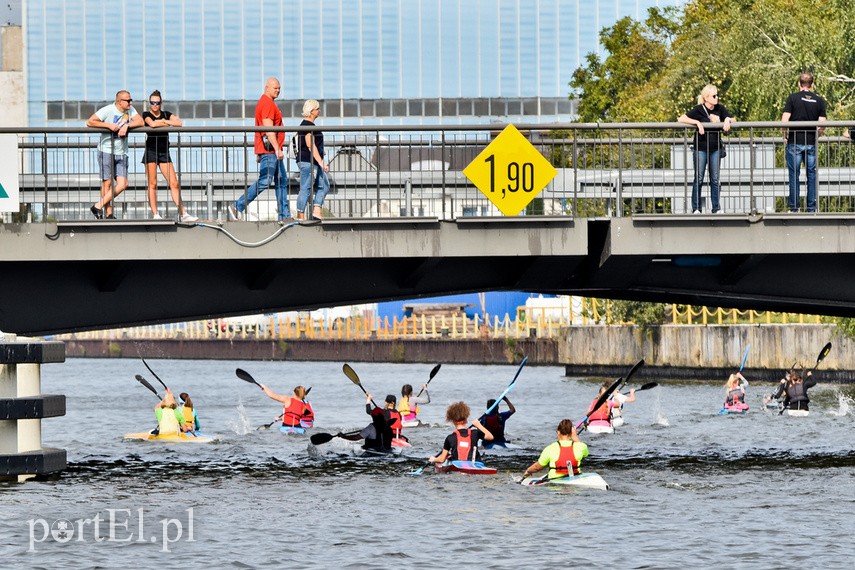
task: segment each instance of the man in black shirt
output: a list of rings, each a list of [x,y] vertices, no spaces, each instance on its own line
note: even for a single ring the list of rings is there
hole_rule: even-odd
[[[807,212],[817,212],[816,159],[817,159],[816,146],[817,137],[823,134],[824,128],[809,127],[805,128],[782,129],[786,142],[786,160],[789,177],[789,186],[788,207],[790,212],[798,212],[800,203],[799,193],[800,189],[799,179],[801,164],[805,163],[807,182]],[[800,91],[790,94],[786,101],[781,121],[826,121],[826,103],[821,97],[812,92],[814,78],[812,73],[806,71],[801,74],[799,80]]]

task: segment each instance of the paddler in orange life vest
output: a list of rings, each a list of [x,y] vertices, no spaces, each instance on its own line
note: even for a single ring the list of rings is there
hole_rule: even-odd
[[[552,479],[579,474],[582,460],[588,456],[588,448],[586,444],[580,441],[572,420],[564,418],[557,426],[557,441],[544,448],[538,460],[528,467],[523,474],[523,478],[539,471],[544,467],[549,467],[548,479]]]
[[[427,390],[427,384],[422,385],[422,392],[426,395],[422,397],[413,396],[413,387],[409,384],[404,384],[401,390],[401,400],[397,407],[398,411],[401,415],[403,421],[409,422],[418,420],[417,416],[420,411],[419,404],[425,404],[430,403],[430,396]]]
[[[306,389],[302,386],[295,387],[291,396],[285,396],[274,393],[265,384],[259,384],[266,395],[272,399],[282,403],[284,408],[282,418],[282,425],[286,427],[312,427],[314,416],[311,405],[305,401]]]
[[[455,431],[445,439],[442,451],[436,456],[429,459],[431,463],[442,463],[448,460],[453,461],[457,460],[464,461],[478,461],[478,444],[480,440],[493,441],[493,434],[476,419],[472,421],[472,427],[467,427],[470,414],[470,407],[464,402],[458,402],[448,406],[445,419],[454,425]]]
[[[180,429],[184,432],[197,432],[201,429],[197,414],[192,401],[186,392],[181,392],[179,396],[182,402],[182,406],[179,409],[183,418],[183,422]]]
[[[597,397],[592,401],[587,414],[588,418],[586,425],[607,427],[611,427],[611,409],[619,405],[611,398],[607,399],[600,407],[595,410],[592,409],[599,398],[612,383],[607,380],[600,389]]]
[[[386,396],[383,408],[374,406],[371,395],[367,393],[366,412],[372,417],[372,423],[361,431],[365,442],[362,448],[383,451],[391,451],[394,438],[400,438],[406,440],[401,434],[402,426],[400,413],[395,409],[396,397],[390,394]]]
[[[507,443],[505,436],[505,424],[508,418],[516,412],[515,408],[508,398],[504,396],[503,401],[508,405],[508,411],[503,412],[499,412],[499,406],[497,405],[490,414],[484,414],[478,419],[493,435],[493,440],[484,446],[486,450],[497,445],[501,446]],[[487,401],[487,409],[490,409],[496,401],[494,398]]]

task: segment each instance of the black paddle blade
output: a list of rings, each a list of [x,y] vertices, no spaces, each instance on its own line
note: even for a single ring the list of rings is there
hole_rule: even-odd
[[[648,390],[654,388],[658,386],[658,382],[649,382],[636,389],[636,392],[641,391]]]
[[[144,378],[140,374],[135,375],[135,379],[145,387],[150,390],[153,394],[157,396],[158,399],[162,399],[155,388]]]
[[[441,364],[437,364],[431,371],[429,374],[429,378],[428,383],[434,378],[439,371],[441,367]]]
[[[828,342],[823,348],[819,354],[816,361],[817,366],[829,353],[832,347],[832,343]]]
[[[260,386],[250,374],[241,368],[237,368],[235,372],[237,377],[242,380],[256,385],[260,387]]]
[[[315,433],[310,436],[310,440],[313,445],[319,445],[327,443],[333,439],[335,435],[328,433]]]
[[[361,387],[361,383],[359,378],[356,372],[352,368],[349,364],[345,363],[342,368],[344,374],[355,384]]]

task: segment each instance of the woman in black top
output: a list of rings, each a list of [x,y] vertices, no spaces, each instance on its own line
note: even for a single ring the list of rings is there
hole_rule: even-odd
[[[153,219],[163,219],[157,210],[157,167],[159,167],[169,186],[173,201],[178,209],[181,222],[186,223],[194,222],[199,219],[187,213],[186,208],[181,198],[179,183],[171,159],[169,151],[169,133],[149,133],[146,138],[146,146],[142,161],[145,166],[148,188],[148,197]],[[159,91],[155,89],[149,97],[149,109],[142,114],[145,125],[152,128],[165,127],[179,127],[184,124],[178,116],[162,109],[162,97]]]
[[[314,190],[313,211],[313,218],[321,219],[324,200],[330,188],[328,175],[329,171],[329,166],[325,161],[324,137],[321,131],[298,133],[296,161],[300,174],[300,189],[297,201],[297,220],[307,219],[305,211],[309,200],[310,193]],[[303,120],[299,126],[315,126],[315,122],[320,113],[320,103],[316,100],[305,100],[303,107]]]
[[[721,213],[720,200],[720,182],[719,177],[721,153],[721,133],[717,128],[705,133],[704,123],[723,123],[722,131],[728,132],[733,119],[726,110],[718,101],[717,87],[708,84],[702,90],[698,98],[698,105],[678,118],[679,122],[698,126],[694,139],[693,161],[695,170],[692,193],[692,214],[701,214],[700,192],[706,170],[709,169],[710,180],[711,208],[712,213]]]

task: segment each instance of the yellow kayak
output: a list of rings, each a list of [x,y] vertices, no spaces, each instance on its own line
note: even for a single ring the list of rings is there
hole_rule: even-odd
[[[184,433],[161,435],[154,435],[149,432],[141,432],[139,433],[129,433],[124,435],[125,440],[157,441],[175,443],[208,443],[213,442],[215,438],[207,435],[204,435],[199,432],[194,432],[198,435],[189,435]]]

